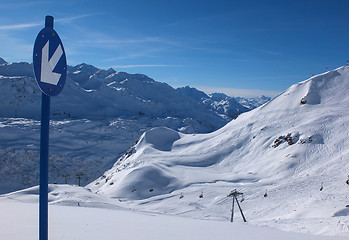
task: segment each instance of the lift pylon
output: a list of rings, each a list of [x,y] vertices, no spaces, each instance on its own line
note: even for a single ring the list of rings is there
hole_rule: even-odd
[[[235,189],[231,191],[232,192],[228,194],[227,197],[232,197],[233,199],[232,205],[231,222],[233,222],[234,208],[234,202],[235,200],[237,204],[239,209],[244,222],[247,222],[245,217],[243,213],[239,203],[237,199],[237,196],[242,195],[244,194],[240,192],[239,192]]]

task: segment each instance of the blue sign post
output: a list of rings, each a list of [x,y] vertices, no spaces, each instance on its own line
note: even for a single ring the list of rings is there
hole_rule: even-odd
[[[35,77],[39,87],[42,92],[41,125],[40,148],[40,180],[39,203],[39,240],[48,240],[48,169],[49,147],[49,131],[50,109],[50,96],[56,96],[61,92],[65,84],[67,68],[66,57],[62,43],[58,35],[53,28],[53,24],[54,20],[52,16],[46,16],[45,23],[45,28],[40,31],[35,41],[33,53],[33,64]]]

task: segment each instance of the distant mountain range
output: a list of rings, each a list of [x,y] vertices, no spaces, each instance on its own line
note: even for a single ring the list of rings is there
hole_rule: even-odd
[[[87,64],[81,64],[74,67],[69,66],[66,84],[63,91],[59,96],[52,98],[51,113],[51,118],[71,118],[75,119],[84,118],[95,119],[119,117],[136,117],[167,118],[190,119],[196,122],[199,128],[194,130],[184,124],[175,130],[188,128],[188,132],[208,132],[218,129],[240,114],[258,106],[269,100],[269,98],[264,97],[262,102],[255,100],[251,105],[251,100],[242,98],[236,100],[223,94],[216,94],[208,95],[194,88],[187,87],[175,89],[165,83],[157,82],[143,74],[130,74],[123,72],[117,72],[113,69],[103,70]],[[0,58],[0,66],[1,86],[4,92],[0,97],[0,117],[19,117],[39,119],[40,115],[40,91],[36,85],[31,64],[27,63],[8,63]]]
[[[84,174],[81,178],[81,184],[86,184],[95,179],[112,166],[116,159],[122,155],[146,131],[154,127],[164,126],[183,133],[207,133],[219,129],[241,113],[250,110],[238,103],[235,99],[222,94],[205,95],[205,93],[189,87],[175,89],[165,83],[158,82],[142,74],[130,74],[123,72],[118,72],[112,69],[104,70],[84,63],[76,66],[69,66],[65,88],[59,95],[51,98],[50,157],[50,181],[61,183],[77,183],[76,176],[84,168]],[[0,168],[0,193],[38,184],[38,163],[41,107],[41,93],[34,79],[32,65],[24,62],[18,63],[8,63],[0,57],[0,83],[2,91],[0,95],[0,166],[7,166]]]

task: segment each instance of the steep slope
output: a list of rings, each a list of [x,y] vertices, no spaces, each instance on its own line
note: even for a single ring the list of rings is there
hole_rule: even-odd
[[[166,128],[156,128],[144,133],[137,144],[114,164],[113,168],[108,171],[101,177],[86,187],[101,195],[127,200],[132,207],[150,211],[156,211],[199,218],[219,219],[228,220],[230,216],[229,211],[232,199],[225,197],[231,190],[237,189],[245,194],[245,201],[242,206],[249,222],[256,225],[267,225],[290,231],[298,231],[329,235],[349,235],[349,212],[346,207],[349,188],[345,183],[349,169],[349,114],[347,110],[349,103],[349,65],[311,78],[303,82],[294,85],[274,99],[261,107],[241,115],[235,120],[213,133],[191,135],[178,133]]]

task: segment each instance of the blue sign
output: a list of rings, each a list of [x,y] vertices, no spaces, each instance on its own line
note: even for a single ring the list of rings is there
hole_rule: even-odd
[[[38,84],[42,92],[48,96],[55,96],[59,94],[62,90],[64,86],[66,80],[67,68],[66,57],[63,45],[58,35],[55,30],[51,27],[46,27],[40,31],[35,41],[33,53],[33,64],[35,77]]]

